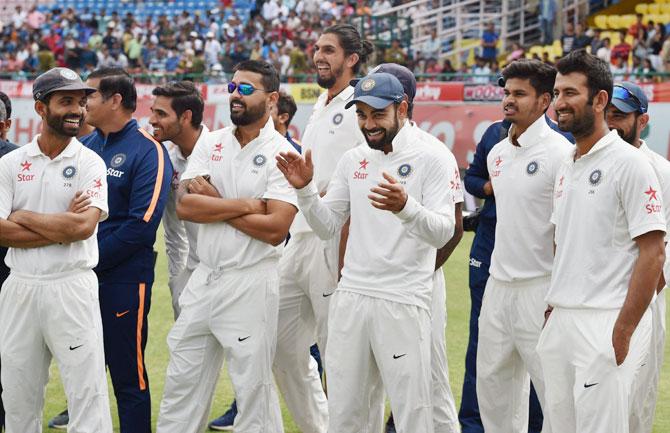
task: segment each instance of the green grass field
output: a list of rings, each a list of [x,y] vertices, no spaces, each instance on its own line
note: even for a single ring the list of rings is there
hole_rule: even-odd
[[[472,234],[466,234],[454,254],[444,268],[448,290],[447,298],[448,314],[447,341],[451,383],[458,407],[460,401],[464,368],[465,351],[467,343],[470,302],[468,284],[468,254],[472,239]],[[156,249],[160,251],[149,319],[149,338],[146,357],[152,395],[153,419],[155,423],[164,385],[164,377],[168,360],[168,352],[166,344],[166,336],[173,322],[173,318],[169,290],[167,286],[167,267],[162,238],[160,231]],[[666,362],[662,373],[659,398],[657,408],[654,433],[663,433],[670,432],[670,364]],[[46,428],[47,420],[64,408],[65,403],[57,369],[52,363],[50,382],[48,386],[44,416],[44,432],[53,431]],[[227,377],[223,374],[216,392],[212,414],[218,416],[227,408],[233,397],[231,385]],[[282,404],[286,433],[299,433],[286,409]],[[119,431],[116,416],[116,404],[112,400],[112,414],[114,419],[115,433]],[[670,358],[670,344],[666,348],[666,360]],[[110,395],[113,399],[112,391],[110,383]]]

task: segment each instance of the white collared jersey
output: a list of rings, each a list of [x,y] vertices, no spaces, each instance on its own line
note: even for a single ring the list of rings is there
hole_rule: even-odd
[[[341,159],[325,196],[321,200],[314,182],[298,191],[300,209],[317,235],[323,239],[328,239],[338,234],[343,223],[351,216],[350,230],[339,289],[413,305],[430,310],[432,279],[435,263],[435,248],[441,248],[454,234],[454,204],[449,191],[449,177],[444,175],[450,171],[450,162],[445,152],[436,151],[435,146],[425,140],[421,134],[414,134],[408,122],[399,132],[393,141],[393,151],[387,154],[362,145],[347,152]],[[403,186],[408,195],[405,207],[398,214],[374,208],[367,196],[371,194],[370,189],[385,181],[381,172],[387,172]]]
[[[449,190],[453,203],[455,204],[464,202],[463,190],[458,165],[455,157],[450,149],[436,137],[419,127],[413,120],[411,123],[412,130],[412,134],[419,134],[427,143],[435,145],[436,151],[441,151],[446,153],[446,156],[449,161],[449,166],[448,170],[445,174],[449,177]]]
[[[24,210],[45,214],[66,212],[76,192],[81,191],[90,197],[91,206],[101,210],[100,221],[106,219],[108,215],[106,169],[104,161],[95,153],[81,144],[77,139],[73,138],[64,150],[53,159],[43,154],[38,145],[39,134],[28,144],[4,156],[0,161],[0,218],[6,219],[13,211]],[[10,248],[6,257],[5,262],[12,272],[26,276],[37,277],[53,276],[74,271],[94,269],[98,262],[97,225],[96,232],[88,239],[67,244],[56,244],[38,248]]]
[[[554,208],[552,220],[556,227],[555,237],[556,249],[551,286],[546,298],[548,304],[566,308],[618,309],[622,307],[626,296],[633,268],[639,254],[634,238],[652,231],[666,231],[665,219],[659,181],[647,157],[637,149],[619,138],[616,131],[612,131],[597,142],[589,152],[574,162],[571,154],[559,168],[554,189]]]
[[[189,160],[186,172],[182,174],[182,180],[192,179],[199,175],[210,175],[210,181],[224,199],[251,198],[267,200],[279,200],[297,206],[295,192],[276,165],[275,156],[282,152],[288,152],[293,149],[284,136],[275,131],[272,119],[270,118],[257,137],[242,148],[234,135],[235,127],[229,127],[209,133],[215,136],[196,145]],[[218,223],[200,224],[197,241],[197,252],[201,262],[211,269],[240,269],[249,267],[267,259],[278,259],[282,251],[269,244],[253,238],[222,222]]]
[[[199,225],[192,222],[180,220],[176,213],[177,192],[182,175],[186,170],[188,159],[183,156],[179,146],[171,142],[165,143],[173,169],[173,176],[167,204],[163,217],[163,223],[165,234],[166,253],[168,260],[168,271],[170,276],[176,276],[184,267],[193,270],[199,262],[197,251],[197,236]],[[216,135],[212,135],[207,127],[203,123],[201,132],[195,145],[218,137]]]
[[[338,162],[344,153],[358,145],[365,143],[365,139],[358,125],[355,107],[344,109],[345,105],[353,96],[354,87],[348,86],[336,96],[327,105],[328,92],[322,92],[315,104],[301,140],[303,155],[307,149],[311,149],[314,168],[314,180],[320,193],[326,192]],[[312,231],[302,215],[298,212],[290,231],[292,235]]]
[[[551,275],[553,260],[553,246],[554,228],[550,220],[553,204],[553,187],[558,167],[574,147],[565,137],[550,128],[542,114],[518,139],[519,147],[513,144],[510,136],[504,139],[493,147],[487,156],[487,165],[495,196],[497,220],[495,231],[495,244],[491,260],[490,275],[500,281],[510,282],[530,279]]]

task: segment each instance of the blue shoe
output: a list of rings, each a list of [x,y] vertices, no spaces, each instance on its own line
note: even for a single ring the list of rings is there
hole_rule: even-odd
[[[218,418],[217,418],[211,422],[208,427],[210,430],[217,431],[232,431],[233,429],[234,420],[237,414],[237,410],[236,401],[234,401],[228,411]]]
[[[69,415],[67,409],[62,412],[51,419],[48,423],[48,427],[54,429],[62,430],[66,430],[69,422]]]
[[[385,428],[385,433],[396,433],[396,431],[394,423],[393,415],[391,414],[388,419]]]

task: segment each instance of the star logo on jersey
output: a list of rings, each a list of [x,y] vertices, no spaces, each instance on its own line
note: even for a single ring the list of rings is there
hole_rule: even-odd
[[[179,185],[180,172],[174,169],[171,181],[171,186],[173,190],[177,190]]]
[[[366,170],[369,163],[366,159],[361,160],[363,161],[359,161],[360,167],[359,169],[362,170]]]
[[[264,155],[260,154],[258,154],[253,158],[253,162],[255,166],[260,167],[264,165],[267,161],[267,159]]]
[[[338,113],[334,115],[332,119],[333,124],[338,125],[339,125],[342,123],[343,119],[343,115],[342,113]]]
[[[222,143],[217,143],[214,147],[214,151],[217,152],[221,153],[222,151],[222,147],[223,147]]]
[[[559,187],[562,186],[563,186],[564,178],[566,177],[562,176],[561,176],[559,180]]]
[[[62,174],[65,179],[69,179],[73,178],[76,173],[76,168],[73,166],[68,166],[63,170]]]
[[[601,181],[602,177],[602,171],[599,169],[595,169],[589,176],[589,182],[594,186],[598,185]]]
[[[110,166],[113,168],[117,168],[124,164],[127,158],[125,154],[121,153],[120,153],[113,156],[110,162]]]
[[[450,188],[453,190],[459,190],[461,189],[460,176],[458,169],[454,169],[454,174],[452,179],[450,182]]]
[[[25,162],[21,163],[22,169],[21,171],[30,171],[32,164],[26,160]]]
[[[100,189],[102,186],[101,178],[97,178],[99,179],[95,179],[93,187],[97,189]]]
[[[400,177],[404,178],[408,177],[411,173],[412,172],[412,168],[410,164],[404,163],[406,164],[402,164],[398,169],[397,172]]]
[[[527,174],[531,176],[536,174],[537,173],[539,168],[539,164],[535,161],[531,161],[527,166],[526,170]]]
[[[649,198],[649,200],[647,201],[658,200],[657,197],[656,193],[659,191],[653,189],[650,185],[649,188],[649,189],[643,193],[646,194]]]
[[[503,161],[501,157],[499,156],[495,161],[495,166],[497,167],[501,166],[500,165]]]

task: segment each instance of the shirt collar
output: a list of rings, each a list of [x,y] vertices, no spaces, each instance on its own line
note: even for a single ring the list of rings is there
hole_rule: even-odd
[[[52,160],[57,160],[63,158],[69,158],[75,156],[75,155],[82,145],[77,138],[73,137],[63,151]],[[39,134],[34,137],[32,141],[26,145],[26,152],[28,156],[33,157],[43,155],[46,157],[41,150],[38,143],[38,140],[41,134]]]
[[[131,119],[121,130],[114,132],[108,134],[107,138],[107,142],[114,141],[117,137],[121,137],[125,134],[132,129],[138,129],[139,127],[135,119]],[[96,129],[99,135],[104,138],[104,134],[98,129]]]
[[[593,155],[610,145],[620,138],[616,130],[612,130],[599,140],[595,144],[585,155],[582,155],[580,159]],[[574,152],[578,151],[577,150],[577,146],[575,146]]]
[[[408,146],[410,137],[413,135],[412,132],[413,126],[411,121],[406,120],[404,124],[400,129],[394,138],[392,142],[393,152],[398,152],[402,150]]]
[[[271,116],[268,116],[268,119],[266,123],[261,129],[258,136],[245,145],[244,148],[246,148],[257,143],[265,141],[276,134],[278,134],[275,129],[273,120]],[[240,145],[235,134],[237,127],[236,125],[231,131],[233,139]]]
[[[516,140],[521,148],[525,148],[530,147],[542,140],[539,139],[546,135],[548,129],[550,129],[546,122],[544,115],[542,115],[527,128]],[[513,145],[512,136],[515,127],[514,125],[509,129],[508,139]]]

